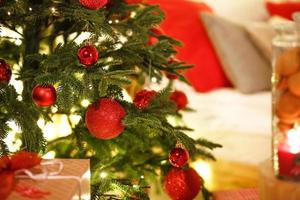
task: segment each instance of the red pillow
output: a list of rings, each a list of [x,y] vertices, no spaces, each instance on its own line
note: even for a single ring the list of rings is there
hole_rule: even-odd
[[[187,70],[186,75],[187,78],[197,91],[206,92],[216,88],[232,86],[224,73],[221,65],[211,43],[200,18],[200,12],[213,12],[205,3],[196,3],[185,0],[163,0],[149,0],[149,4],[159,4],[166,14],[166,19],[161,27],[166,34],[177,39],[183,43],[185,47],[178,48],[179,53],[177,58],[195,66],[194,68]]]
[[[267,2],[266,5],[268,11],[271,16],[276,15],[286,18],[291,20],[292,18],[292,14],[295,12],[300,11],[300,2],[285,2],[279,3],[271,2]]]

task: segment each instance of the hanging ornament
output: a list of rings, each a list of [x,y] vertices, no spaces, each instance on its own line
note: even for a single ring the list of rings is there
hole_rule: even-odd
[[[172,168],[166,175],[164,179],[164,189],[169,196],[172,200],[192,200],[197,196],[203,185],[203,180],[193,168],[190,168],[186,170],[179,168]]]
[[[137,93],[136,94],[133,101],[134,105],[139,109],[143,109],[148,107],[152,99],[157,93],[156,91],[152,90],[142,90]]]
[[[46,107],[51,106],[55,104],[56,100],[57,97],[55,88],[51,85],[45,84],[41,85],[36,85],[32,92],[32,98],[35,104],[38,106],[42,107]]]
[[[108,0],[80,0],[80,4],[85,7],[89,9],[96,10],[97,10],[105,6],[108,2]]]
[[[10,67],[5,61],[5,60],[0,59],[0,83],[8,83],[10,81],[12,73],[10,69]]]
[[[102,98],[97,101],[88,107],[87,111],[85,115],[85,122],[88,129],[91,134],[97,138],[105,140],[112,139],[118,137],[122,133],[125,128],[122,123],[122,119],[124,118],[126,114],[125,110],[120,103],[113,99],[107,98]]]
[[[94,64],[98,61],[99,55],[98,51],[96,47],[91,45],[87,45],[82,47],[78,50],[78,52],[77,56],[80,63],[88,67]]]
[[[186,94],[181,91],[175,90],[177,91],[175,91],[171,94],[170,99],[171,100],[175,102],[177,106],[177,110],[180,110],[185,109],[188,103],[188,100]]]
[[[170,151],[169,156],[169,160],[172,166],[173,165],[175,167],[182,167],[186,164],[189,159],[189,153],[186,149],[179,147],[175,147],[177,148],[174,148]]]

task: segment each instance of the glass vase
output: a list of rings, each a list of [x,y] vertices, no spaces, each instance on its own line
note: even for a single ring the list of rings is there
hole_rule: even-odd
[[[284,179],[300,181],[300,49],[299,34],[296,23],[292,22],[281,24],[276,26],[277,35],[273,40],[273,59],[272,63],[273,71],[272,81],[273,85],[272,90],[273,118],[272,122],[273,144],[272,146],[273,150],[273,164],[276,175],[280,178]]]

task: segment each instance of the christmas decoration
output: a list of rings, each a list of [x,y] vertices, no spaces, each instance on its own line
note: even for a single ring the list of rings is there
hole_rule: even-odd
[[[125,117],[126,113],[123,107],[116,100],[108,98],[102,98],[97,101],[88,107],[85,117],[86,126],[91,134],[97,138],[105,140],[112,139],[118,137],[123,131],[125,127],[122,123],[122,119]]]
[[[189,154],[187,150],[183,148],[179,147],[172,149],[170,153],[169,154],[169,160],[171,164],[175,167],[182,167],[186,164],[189,159]]]
[[[169,85],[165,84],[165,71],[178,76],[179,81],[185,81],[179,70],[186,70],[191,66],[183,61],[175,61],[171,63],[170,58],[175,58],[179,42],[164,34],[160,28],[165,16],[159,6],[148,4],[149,0],[75,0],[69,1],[57,0],[41,1],[35,0],[29,1],[1,1],[0,21],[1,25],[0,43],[1,56],[16,64],[17,76],[17,84],[0,84],[0,155],[9,155],[20,149],[48,154],[63,158],[91,159],[91,197],[102,199],[129,199],[135,195],[138,199],[153,199],[148,187],[163,178],[157,175],[156,180],[149,178],[149,171],[157,172],[172,165],[161,161],[168,160],[170,151],[175,147],[173,142],[178,141],[190,150],[190,157],[197,158],[213,159],[212,150],[221,146],[204,139],[193,139],[185,133],[190,127],[180,127],[170,119],[180,120],[182,115],[178,113],[176,105],[170,98],[174,81],[167,81]],[[6,141],[7,136],[11,135],[10,122],[16,122],[18,126],[18,136]],[[49,198],[60,193],[41,186],[41,191],[50,192]],[[63,195],[52,199],[68,199],[66,190]],[[47,86],[35,86],[40,83],[52,84]],[[6,169],[4,160],[0,167]],[[64,187],[54,187],[61,192]],[[21,193],[29,188],[19,188]],[[161,87],[161,91],[150,91]],[[146,87],[148,90],[136,93]],[[2,188],[0,176],[0,194]],[[7,198],[13,198],[14,192]],[[149,80],[156,84],[148,84]],[[280,121],[284,126],[286,121]],[[22,85],[22,90],[17,86]]]
[[[12,74],[9,66],[4,60],[0,59],[0,84],[1,82],[6,83],[8,83],[10,81],[11,77]]]
[[[133,101],[136,107],[140,109],[143,109],[148,107],[150,103],[152,98],[157,94],[157,92],[152,90],[148,91],[150,90],[142,90],[138,92],[135,96]]]
[[[90,176],[86,174],[90,171],[90,161],[87,159],[57,159],[42,160],[41,158],[37,153],[24,151],[20,151],[10,156],[11,157],[5,156],[0,157],[0,181],[0,199],[14,200],[33,199],[80,199],[79,194],[83,200],[83,194],[90,193]],[[65,184],[68,180],[68,191],[64,191],[65,187],[57,187],[57,184]],[[3,163],[7,163],[6,164],[2,166]]]
[[[96,47],[89,45],[88,45],[81,47],[78,51],[78,52],[77,56],[80,63],[84,65],[89,67],[90,66],[94,64],[98,61],[99,56],[98,51]]]
[[[103,7],[107,4],[108,0],[80,0],[81,5],[89,9],[97,10]]]
[[[170,99],[171,100],[175,102],[177,106],[177,109],[180,110],[185,109],[188,103],[188,100],[186,94],[181,91],[177,91],[179,90],[175,91],[171,94]]]
[[[44,84],[46,85],[39,85],[35,86],[35,87],[32,92],[32,98],[34,102],[37,106],[44,107],[52,106],[56,101],[56,92],[55,88],[51,85]]]
[[[192,200],[197,196],[203,185],[203,180],[193,168],[190,168],[186,170],[179,168],[172,168],[166,175],[164,179],[164,188],[167,193],[172,200]]]
[[[21,151],[17,153],[11,156],[12,157],[4,156],[0,157],[0,186],[0,199],[6,199],[7,197],[13,189],[13,187],[15,183],[14,176],[15,176],[14,172],[21,169],[29,169],[39,164],[40,164],[41,158],[37,155],[39,154],[23,151]]]

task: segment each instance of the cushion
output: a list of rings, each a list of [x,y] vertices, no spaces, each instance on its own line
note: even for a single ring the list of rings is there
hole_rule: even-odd
[[[269,64],[251,41],[244,27],[238,25],[215,15],[208,13],[202,13],[201,16],[213,44],[221,62],[225,72],[235,87],[244,93],[252,93],[272,88],[271,87],[271,72],[272,70]]]
[[[212,8],[218,15],[235,22],[239,22],[260,21],[264,21],[268,19],[269,15],[267,10],[265,6],[265,0],[201,0],[202,1],[200,2],[204,2]],[[196,1],[200,1],[200,0],[194,0]]]
[[[255,45],[261,52],[265,57],[267,60],[271,62],[272,58],[272,42],[274,35],[275,37],[275,32],[271,25],[269,23],[265,22],[252,22],[254,23],[250,23],[245,26],[246,29],[249,34],[250,38]]]
[[[152,4],[159,4],[166,14],[166,18],[161,27],[166,34],[183,42],[184,47],[178,48],[178,52],[177,58],[190,64],[196,65],[195,67],[186,71],[186,77],[196,90],[202,92],[206,92],[218,88],[231,86],[224,72],[203,25],[199,18],[199,12],[213,12],[205,3],[196,3],[184,0],[172,0],[172,4],[169,0],[149,0],[148,2]]]
[[[295,12],[300,11],[300,1],[297,2],[293,1],[287,2],[283,2],[279,3],[273,2],[268,1],[267,3],[266,1],[266,7],[270,15],[273,16],[275,15],[283,17],[287,19],[292,19],[292,14]]]

